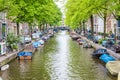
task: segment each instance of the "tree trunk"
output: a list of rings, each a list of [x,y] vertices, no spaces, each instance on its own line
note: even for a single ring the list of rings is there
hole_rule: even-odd
[[[93,15],[90,16],[91,28],[91,35],[94,36],[94,24]]]
[[[116,29],[116,25],[114,25],[114,29],[115,35],[114,40],[115,38],[115,44],[117,40]]]
[[[106,22],[107,16],[107,12],[105,10],[104,15],[104,39],[106,36]]]
[[[42,29],[42,23],[40,26],[40,32]]]
[[[33,30],[31,25],[30,28],[30,33],[32,39],[32,34]]]
[[[46,24],[46,31],[48,29],[47,22]]]
[[[19,35],[19,22],[16,22],[17,28],[17,35]]]
[[[82,29],[82,25],[80,21],[79,26],[80,32],[81,34]]]
[[[38,26],[40,31],[42,30],[42,24],[38,24],[40,25]]]
[[[83,21],[83,29],[85,35],[85,21]]]
[[[44,31],[43,23],[41,26],[41,30]]]

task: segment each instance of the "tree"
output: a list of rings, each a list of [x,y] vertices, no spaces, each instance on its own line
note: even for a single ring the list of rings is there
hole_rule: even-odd
[[[106,0],[78,0],[80,1],[76,0],[68,0],[67,4],[66,5],[66,24],[70,25],[72,27],[76,28],[81,21],[83,22],[89,19],[90,17],[91,23],[92,32],[94,32],[93,29],[94,31],[93,27],[94,29],[93,25],[94,27],[93,23],[94,25],[93,18],[94,18],[93,15],[97,14],[97,15],[101,14],[103,18],[104,22],[104,34],[106,34],[106,23],[107,15],[111,13],[109,9],[112,7],[108,5],[111,5],[109,4],[115,5],[114,2],[114,0],[108,0],[110,1]],[[104,36],[105,38],[105,35]]]
[[[60,10],[55,4],[53,1],[54,0],[8,0],[8,2],[6,2],[7,0],[6,1],[2,0],[1,1],[1,3],[4,3],[4,7],[3,5],[0,5],[0,9],[1,11],[5,10],[7,13],[7,18],[13,21],[14,22],[18,23],[17,24],[18,36],[19,34],[19,23],[23,23],[25,22],[29,23],[30,26],[37,25],[41,25],[42,23],[42,25],[46,24],[57,25],[61,19],[62,14],[61,14]],[[8,3],[10,4],[7,4]]]

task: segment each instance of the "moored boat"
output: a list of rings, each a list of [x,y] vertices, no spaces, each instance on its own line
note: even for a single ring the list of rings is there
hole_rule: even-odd
[[[95,57],[99,58],[102,54],[108,54],[107,50],[102,48],[98,48],[100,49],[96,49],[93,53],[92,56]]]
[[[83,46],[83,48],[92,48],[92,45],[89,43],[84,43]]]
[[[7,64],[1,67],[1,71],[4,71],[9,68],[9,64]]]
[[[85,43],[86,43],[86,41],[82,39],[78,42],[79,44],[80,45],[81,45]]]
[[[41,45],[44,45],[44,41],[42,40],[37,41],[40,42]]]
[[[32,58],[32,52],[21,52],[19,53],[18,54],[18,59],[21,60],[31,60]]]
[[[76,40],[82,37],[78,36],[80,35],[75,34],[73,35],[71,35],[72,40]]]

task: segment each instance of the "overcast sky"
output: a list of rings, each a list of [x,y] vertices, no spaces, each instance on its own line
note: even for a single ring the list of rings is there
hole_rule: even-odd
[[[58,0],[56,3],[61,10],[61,11],[63,14],[64,17],[64,12],[65,4],[67,0]]]

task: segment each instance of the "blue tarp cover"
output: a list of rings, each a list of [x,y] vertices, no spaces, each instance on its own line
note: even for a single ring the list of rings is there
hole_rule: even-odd
[[[114,60],[116,59],[111,56],[107,54],[102,54],[99,59],[106,63],[110,61],[116,61]]]
[[[19,51],[18,56],[32,56],[32,52],[20,52]]]
[[[40,45],[40,42],[33,42],[32,44],[34,48],[38,48],[38,45]]]

